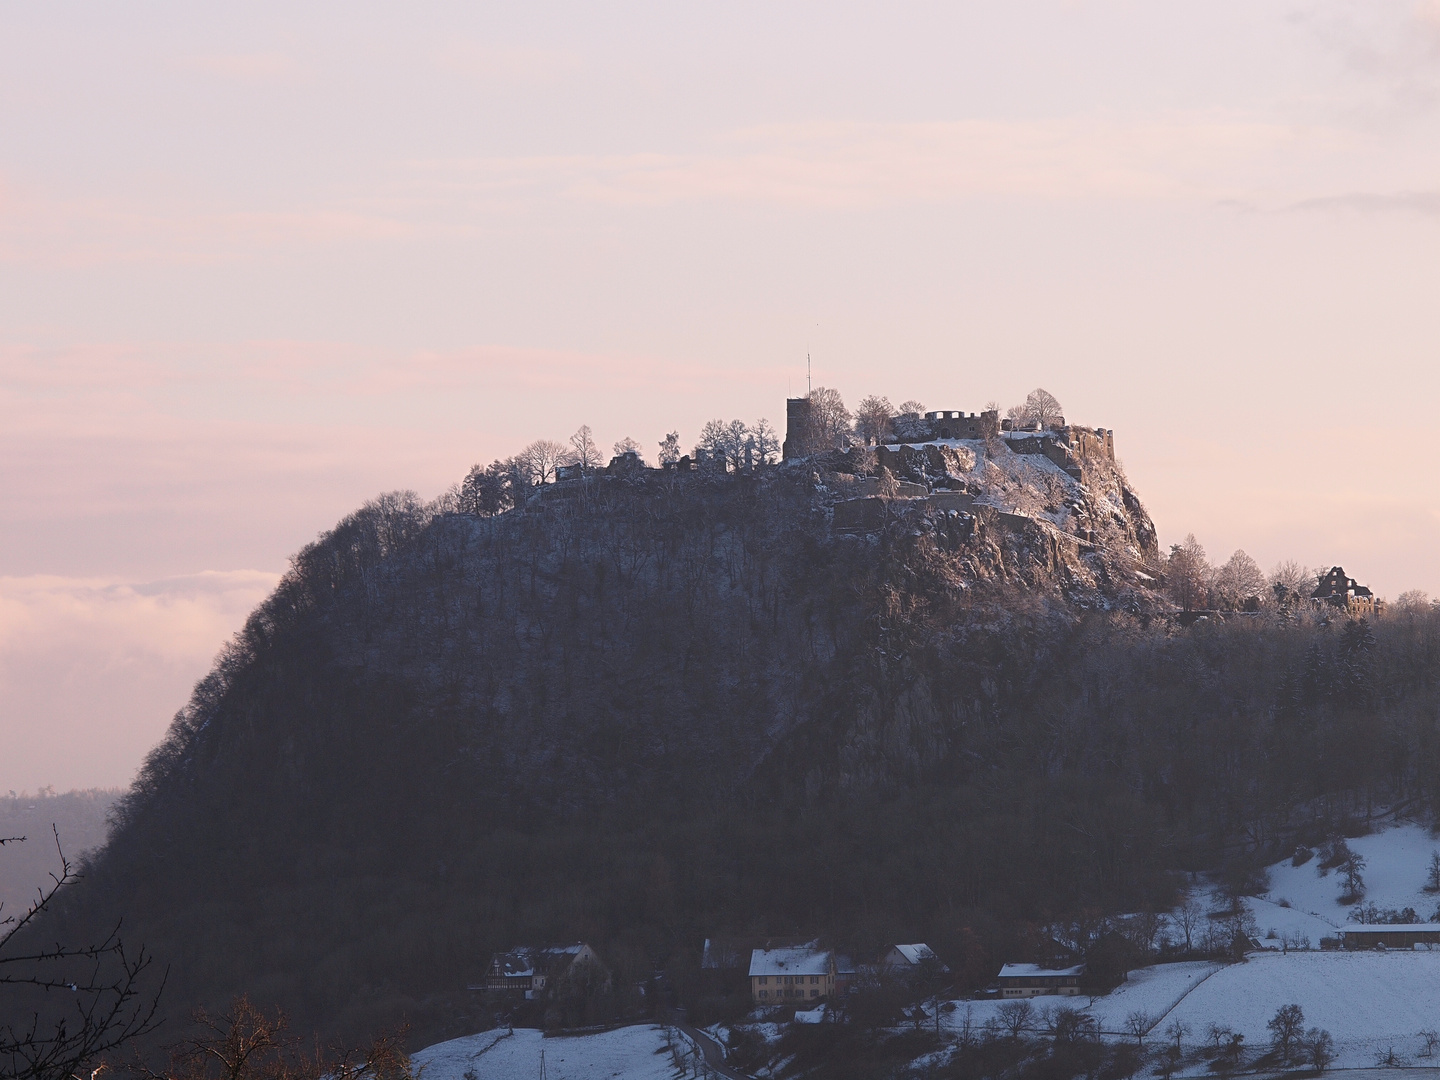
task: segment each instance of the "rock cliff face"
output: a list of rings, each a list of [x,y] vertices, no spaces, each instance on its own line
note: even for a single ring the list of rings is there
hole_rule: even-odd
[[[810,460],[826,471],[813,473],[819,500],[830,507],[832,528],[841,533],[872,534],[891,528],[924,537],[949,555],[955,588],[996,581],[1058,587],[1069,601],[1083,607],[1119,605],[1137,611],[1154,609],[1160,600],[1144,586],[1154,579],[1144,571],[1159,559],[1155,527],[1122,473],[1109,459],[1098,455],[1085,458],[1083,468],[1066,469],[1038,451],[1015,452],[1009,439],[997,439],[857,449]]]
[[[64,913],[73,925],[103,925],[118,915],[172,967],[170,998],[185,1007],[246,992],[283,1003],[305,1021],[390,1022],[397,1010],[432,1017],[472,1007],[443,996],[474,978],[490,952],[530,940],[596,938],[629,986],[680,941],[718,926],[817,931],[853,926],[871,906],[846,867],[856,858],[799,836],[853,796],[887,798],[942,775],[966,785],[970,718],[992,715],[1035,666],[1034,628],[1071,626],[1094,610],[1144,613],[1160,604],[1137,569],[1154,550],[1154,529],[1121,475],[1112,470],[1077,481],[1048,462],[982,444],[831,456],[788,463],[751,476],[664,472],[589,477],[544,488],[522,508],[490,519],[442,512],[403,495],[378,499],[306,549],[196,692],[120,807],[113,836]],[[835,527],[839,509],[873,487],[880,520],[855,531]],[[1062,903],[1086,892],[1092,879],[1079,872],[1055,894]],[[1134,898],[1137,880],[1124,876],[1104,888]],[[828,915],[815,907],[818,880],[828,880]],[[914,888],[904,904],[939,902]],[[784,879],[802,861],[806,881]]]

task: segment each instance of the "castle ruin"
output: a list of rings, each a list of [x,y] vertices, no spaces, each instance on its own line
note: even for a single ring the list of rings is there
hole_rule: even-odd
[[[1081,479],[1084,461],[1099,459],[1115,462],[1113,430],[1065,424],[1064,419],[1042,430],[1039,424],[1017,425],[993,409],[978,413],[955,410],[934,410],[919,416],[907,414],[892,418],[893,433],[882,438],[880,446],[919,445],[947,441],[978,441],[999,438],[1015,453],[1043,455],[1075,479]],[[812,403],[808,397],[786,399],[787,428],[781,456],[786,460],[806,456],[815,451],[812,423]],[[826,449],[843,449],[845,445],[837,445]]]

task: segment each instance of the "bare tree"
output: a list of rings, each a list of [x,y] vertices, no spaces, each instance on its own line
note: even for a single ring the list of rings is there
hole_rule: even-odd
[[[632,452],[643,462],[644,458],[642,453],[640,444],[632,438],[627,436],[621,440],[614,443],[612,449],[615,456],[619,457]]]
[[[663,465],[677,462],[681,456],[678,432],[670,432],[659,444],[659,453],[658,460]]]
[[[528,446],[517,455],[532,484],[544,484],[552,482],[555,478],[555,471],[558,465],[568,460],[570,452],[563,444],[550,440],[538,440]]]
[[[1318,1074],[1323,1073],[1335,1057],[1333,1038],[1328,1031],[1312,1027],[1306,1033],[1302,1041],[1302,1046],[1305,1056]]]
[[[838,391],[830,388],[816,387],[809,395],[809,418],[805,441],[808,454],[842,447],[851,428],[852,418]]]
[[[1024,407],[1026,418],[1039,424],[1042,430],[1056,424],[1063,423],[1063,409],[1058,399],[1043,388],[1037,388],[1028,395]]]
[[[579,465],[586,472],[596,468],[601,464],[599,448],[594,440],[592,432],[588,425],[582,425],[569,439],[570,449],[567,463]]]
[[[1140,911],[1124,920],[1121,926],[1121,932],[1139,951],[1147,956],[1154,952],[1156,939],[1159,935],[1162,927],[1160,916],[1155,911]]]
[[[1281,1007],[1267,1024],[1267,1028],[1271,1031],[1274,1045],[1283,1062],[1291,1061],[1304,1031],[1304,1012],[1298,1004],[1289,1004]]]
[[[308,1050],[303,1042],[290,1034],[287,1020],[280,1011],[268,1015],[243,996],[235,1000],[224,1014],[214,1017],[201,1008],[192,1017],[197,1033],[171,1049],[170,1067],[158,1073],[142,1065],[134,1070],[144,1080],[413,1080],[414,1072],[403,1050],[403,1032],[378,1038],[364,1052],[334,1046],[328,1051]]]
[[[145,987],[152,960],[143,947],[130,951],[123,942],[119,924],[98,942],[76,946],[35,942],[27,931],[51,905],[57,893],[78,878],[61,847],[57,830],[52,829],[62,870],[21,916],[0,918],[0,986],[5,988],[10,1015],[0,1022],[0,1075],[18,1080],[66,1080],[88,1071],[102,1058],[156,1028],[157,1012],[165,976],[153,990]],[[23,837],[0,838],[0,846],[25,841]],[[30,1009],[23,1005],[29,994],[37,997]]]
[[[1194,950],[1194,934],[1200,927],[1205,916],[1204,908],[1196,898],[1187,894],[1182,903],[1175,909],[1174,920],[1183,935],[1187,954]]]
[[[1176,1051],[1180,1051],[1183,1038],[1191,1032],[1190,1027],[1177,1017],[1165,1028],[1166,1037],[1173,1038]]]
[[[1001,1004],[997,1011],[1000,1022],[1013,1038],[1019,1038],[1030,1024],[1032,1019],[1034,1010],[1031,1002],[1027,999],[1014,999]]]
[[[878,444],[890,431],[894,411],[886,397],[870,395],[860,400],[855,413],[855,431],[864,444]]]
[[[754,443],[754,450],[758,464],[772,464],[778,457],[781,451],[781,441],[768,420],[763,418],[758,420],[749,433]]]
[[[742,465],[749,432],[745,424],[738,420],[727,422],[718,419],[707,421],[702,428],[695,455],[707,454],[728,467],[739,469]]]
[[[1272,570],[1268,578],[1271,593],[1280,604],[1291,607],[1297,602],[1306,598],[1314,588],[1314,582],[1310,571],[1293,560],[1286,560],[1278,563]]]
[[[1125,1031],[1137,1038],[1137,1045],[1143,1045],[1143,1039],[1150,1026],[1150,1017],[1142,1010],[1136,1010],[1128,1014],[1125,1020]]]

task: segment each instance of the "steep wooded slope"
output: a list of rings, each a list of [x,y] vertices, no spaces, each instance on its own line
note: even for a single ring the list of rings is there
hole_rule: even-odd
[[[893,935],[954,942],[972,925],[991,951],[1018,940],[1018,924],[1087,906],[1163,903],[1173,867],[1317,790],[1433,787],[1433,714],[1434,631],[1345,641],[1326,628],[1257,621],[1175,637],[1135,560],[1153,552],[1153,527],[1118,473],[1084,485],[1022,470],[991,481],[978,459],[961,480],[982,505],[973,513],[940,517],[899,499],[877,529],[840,534],[830,524],[856,463],[838,456],[746,476],[650,474],[555,484],[518,510],[490,519],[435,511],[402,494],[373,502],[308,548],[195,693],[121,805],[113,838],[55,921],[57,933],[80,933],[118,915],[172,967],[171,1008],[247,993],[286,1005],[303,1025],[372,1026],[409,1014],[421,1040],[472,1026],[477,1005],[462,992],[492,951],[521,941],[586,938],[602,948],[626,994],[659,963],[681,964],[707,932],[826,933],[863,947]],[[1305,674],[1307,652],[1406,672],[1385,757],[1363,751],[1366,702]],[[1345,754],[1343,775],[1326,775],[1308,747]]]

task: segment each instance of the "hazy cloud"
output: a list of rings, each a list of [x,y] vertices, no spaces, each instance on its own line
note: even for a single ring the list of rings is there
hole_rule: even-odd
[[[1355,135],[1341,128],[1297,124],[1214,110],[1125,119],[1090,115],[1019,121],[980,119],[937,122],[768,124],[713,134],[702,149],[678,152],[660,147],[640,152],[416,159],[355,180],[320,204],[311,197],[290,206],[221,206],[190,200],[105,197],[61,198],[12,182],[0,184],[0,259],[69,266],[118,261],[213,263],[243,259],[266,251],[479,238],[518,210],[541,211],[557,202],[622,208],[694,203],[765,204],[809,211],[838,211],[917,203],[952,204],[981,198],[1173,201],[1207,204],[1222,200],[1291,201],[1315,194],[1316,176],[1363,159]]]
[[[193,683],[206,673],[216,652],[278,581],[278,573],[256,570],[203,573],[143,582],[49,576],[0,577],[0,739],[6,751],[0,758],[0,789],[124,784],[186,698]]]
[[[1417,214],[1428,217],[1440,217],[1440,190],[1388,194],[1370,193],[1354,193],[1310,199],[1295,204],[1295,209],[1308,210],[1346,210],[1365,213],[1402,213]]]

